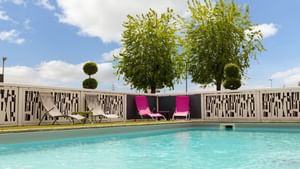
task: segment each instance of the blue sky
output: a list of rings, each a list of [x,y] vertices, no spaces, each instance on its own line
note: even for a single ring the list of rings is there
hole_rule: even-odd
[[[158,1],[142,0],[91,0],[87,1],[77,0],[0,0],[0,57],[4,56],[8,57],[6,64],[6,82],[69,87],[81,88],[81,82],[85,77],[81,70],[82,64],[89,60],[96,61],[100,67],[99,73],[95,76],[100,82],[99,89],[110,90],[113,84],[116,90],[128,90],[128,86],[123,85],[123,81],[114,75],[111,60],[112,53],[117,53],[120,46],[120,35],[122,31],[122,23],[125,19],[127,14],[138,14],[146,12],[150,7],[158,11],[163,11],[169,6],[181,15],[188,16],[186,8],[186,2],[182,0],[162,0]],[[273,87],[283,87],[296,86],[300,80],[300,53],[299,42],[300,36],[298,32],[300,24],[299,15],[300,1],[292,0],[237,0],[241,4],[249,4],[252,21],[258,24],[257,29],[261,29],[264,34],[263,42],[267,51],[257,55],[257,61],[252,60],[243,88],[261,88],[270,87],[271,78]],[[175,91],[185,91],[184,83],[176,85]],[[198,85],[189,83],[189,90],[195,91],[200,89]]]

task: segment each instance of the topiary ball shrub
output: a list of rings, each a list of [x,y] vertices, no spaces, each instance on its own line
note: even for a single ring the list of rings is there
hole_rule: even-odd
[[[223,84],[224,88],[228,89],[235,90],[241,87],[241,80],[238,78],[228,78],[230,79],[226,79]]]
[[[239,79],[241,78],[239,66],[233,63],[228,63],[230,64],[226,64],[224,68],[225,78],[225,79],[228,78],[239,78]]]
[[[225,89],[235,90],[241,87],[241,75],[240,71],[239,66],[233,63],[228,63],[230,64],[226,64],[224,68],[225,79],[223,85]]]
[[[98,70],[97,64],[94,62],[88,62],[83,65],[83,70],[86,74],[90,76],[96,73]]]
[[[98,83],[96,79],[92,78],[87,78],[89,79],[85,79],[82,84],[83,86],[83,88],[88,89],[96,89],[98,85]]]

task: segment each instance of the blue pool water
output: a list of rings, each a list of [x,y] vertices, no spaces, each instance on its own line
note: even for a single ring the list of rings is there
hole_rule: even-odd
[[[184,128],[186,129],[167,130],[138,133],[109,135],[103,136],[78,138],[43,142],[37,142],[17,144],[0,144],[0,169],[300,169],[300,133],[298,129],[288,129],[284,130],[268,129],[238,129],[234,131],[229,131],[217,129],[193,128]]]

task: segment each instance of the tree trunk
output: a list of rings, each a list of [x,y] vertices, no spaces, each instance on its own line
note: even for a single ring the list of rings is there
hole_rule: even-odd
[[[151,86],[151,93],[156,93],[156,86]]]
[[[222,80],[216,80],[216,87],[217,91],[220,91],[221,90]]]

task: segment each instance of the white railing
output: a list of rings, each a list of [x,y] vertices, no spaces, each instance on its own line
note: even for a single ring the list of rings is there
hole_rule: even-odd
[[[98,95],[99,100],[100,104],[104,110],[112,114],[116,114],[122,117],[118,120],[125,120],[126,116],[126,95],[121,93],[114,93],[104,92],[93,90],[81,90],[77,89],[57,88],[53,88],[38,86],[19,85],[9,84],[0,84],[0,125],[32,125],[37,124],[45,112],[45,111],[39,97],[39,92],[48,92],[52,94],[54,99],[54,102],[59,110],[65,114],[69,114],[73,112],[83,111],[87,111],[87,107],[85,103],[85,96],[89,94]],[[48,116],[42,123],[52,122],[54,120]],[[64,122],[68,120],[61,118],[57,122]]]

